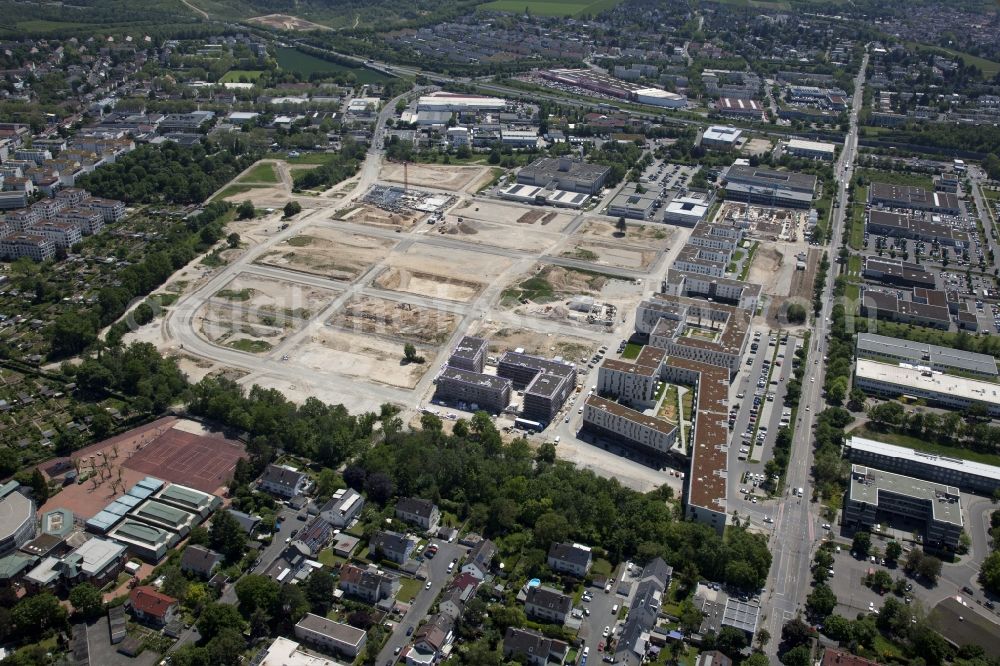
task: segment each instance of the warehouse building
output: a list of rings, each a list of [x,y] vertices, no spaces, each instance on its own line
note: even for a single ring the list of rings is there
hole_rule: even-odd
[[[968,234],[940,221],[937,217],[928,220],[907,214],[874,209],[870,211],[866,227],[868,233],[878,235],[916,240],[930,243],[937,242],[944,246],[962,249],[969,246]]]
[[[869,189],[869,203],[873,206],[879,206],[889,208],[920,210],[951,215],[958,215],[962,213],[957,196],[951,193],[929,191],[921,187],[874,182]]]
[[[796,139],[789,139],[785,144],[784,148],[786,153],[791,156],[802,157],[832,161],[835,154],[835,148],[834,144],[823,142],[812,141]]]
[[[600,436],[604,436],[644,454],[662,457],[668,455],[676,440],[677,430],[675,425],[661,418],[646,415],[641,412],[596,395],[588,396],[584,406],[583,421],[583,430]]]
[[[864,289],[861,295],[860,314],[864,317],[874,317],[878,319],[898,322],[946,330],[950,328],[951,320],[949,308],[944,291],[917,288],[913,290],[912,300],[905,300],[894,293],[886,293],[870,289]],[[917,293],[926,295],[926,297],[919,297]]]
[[[906,363],[916,366],[924,366],[943,373],[959,372],[966,375],[972,375],[986,379],[994,379],[999,375],[995,356],[960,350],[936,345],[868,333],[859,333],[857,337],[856,350],[857,357],[888,363]]]
[[[736,147],[743,133],[742,129],[730,126],[713,125],[707,128],[702,135],[701,141],[701,145],[707,148],[730,150]]]
[[[963,529],[960,495],[957,487],[916,479],[862,465],[854,464],[852,468],[851,480],[844,507],[844,524],[869,531],[873,526],[883,523],[895,524],[901,529],[924,532],[924,545],[936,549],[957,549]]]
[[[724,177],[726,194],[726,199],[746,202],[770,207],[807,208],[811,206],[818,179],[812,175],[772,170],[744,165],[735,164],[729,168]]]
[[[921,287],[933,290],[936,285],[936,280],[932,273],[924,269],[921,265],[901,260],[874,256],[867,256],[863,272],[864,279],[891,285],[905,287]]]
[[[565,157],[555,158],[540,158],[525,167],[518,173],[517,180],[519,184],[591,195],[597,194],[602,189],[611,169],[605,165],[591,164]]]
[[[860,437],[851,436],[846,443],[844,455],[854,463],[875,467],[888,471],[951,486],[956,486],[970,492],[991,496],[996,487],[1000,478],[1000,467],[967,460],[936,455]]]
[[[760,103],[752,99],[744,99],[723,97],[715,102],[715,107],[718,112],[723,115],[736,117],[751,120],[764,120],[764,111]]]
[[[502,111],[507,105],[507,101],[501,98],[451,93],[440,91],[419,97],[417,104],[417,111],[455,112]]]
[[[892,365],[867,359],[857,359],[854,385],[871,395],[889,398],[904,396],[920,399],[951,409],[963,410],[974,404],[983,404],[992,418],[1000,417],[1000,384],[992,382],[945,374],[926,367],[909,364]]]
[[[456,367],[446,366],[438,376],[435,395],[439,398],[450,401],[458,401],[474,405],[473,409],[480,409],[494,413],[499,413],[505,410],[510,402],[512,384],[509,379],[467,370]]]

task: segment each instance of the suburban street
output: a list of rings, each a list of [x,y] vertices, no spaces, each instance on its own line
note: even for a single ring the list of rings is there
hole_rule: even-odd
[[[791,458],[785,481],[786,500],[781,502],[775,520],[775,535],[772,546],[773,559],[764,605],[770,609],[766,625],[772,636],[780,636],[782,624],[801,610],[810,587],[810,561],[818,536],[818,515],[812,511],[810,499],[812,492],[809,476],[812,459],[812,428],[815,416],[823,407],[822,389],[825,366],[825,344],[833,301],[833,290],[836,273],[833,261],[842,238],[848,193],[842,184],[850,182],[858,144],[858,115],[861,109],[868,58],[866,54],[861,64],[853,95],[849,130],[834,171],[839,175],[837,198],[841,204],[833,209],[827,252],[832,260],[823,291],[823,306],[813,328],[797,418]],[[779,641],[773,639],[764,649],[775,659]],[[796,487],[806,488],[804,498],[792,497],[791,492]]]

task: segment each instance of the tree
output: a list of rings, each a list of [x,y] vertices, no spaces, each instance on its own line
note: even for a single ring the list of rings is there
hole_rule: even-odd
[[[241,220],[252,219],[255,215],[255,208],[252,202],[248,200],[241,203],[237,208],[237,217]]]
[[[796,617],[791,619],[782,626],[782,640],[790,647],[801,645],[807,643],[812,637],[813,633],[812,628],[799,617]]]
[[[292,217],[300,213],[302,209],[300,204],[295,201],[290,201],[285,204],[283,211],[283,217],[287,219]]]
[[[169,565],[162,570],[161,574],[164,580],[162,590],[164,594],[183,600],[187,593],[189,582],[179,567],[175,565]]]
[[[221,666],[237,666],[243,661],[242,653],[247,647],[246,641],[243,636],[242,631],[229,627],[225,627],[220,630],[205,646],[211,664]]]
[[[771,638],[770,632],[766,628],[762,628],[756,634],[755,641],[759,650],[763,651],[764,647],[768,644]]]
[[[539,462],[549,463],[550,464],[555,462],[556,458],[556,447],[554,443],[550,442],[543,442],[538,448],[536,458]]]
[[[249,616],[259,609],[270,615],[278,606],[280,585],[267,576],[249,574],[238,580],[235,587],[240,609],[244,616]]]
[[[698,630],[703,620],[702,612],[694,605],[690,598],[685,598],[681,603],[679,607],[679,618],[681,626],[687,633],[694,633]]]
[[[815,617],[820,618],[824,618],[830,614],[836,606],[837,602],[837,598],[830,587],[824,583],[816,585],[813,590],[806,598],[806,609]]]
[[[316,493],[319,498],[328,498],[332,496],[335,491],[344,487],[344,484],[340,477],[333,469],[327,468],[323,468],[319,473],[316,484]]]
[[[624,216],[618,218],[616,227],[618,232],[623,235],[627,232],[627,224]]]
[[[892,577],[889,572],[883,569],[878,569],[870,578],[869,583],[872,589],[878,592],[885,592],[891,589],[893,584]]]
[[[902,547],[900,543],[894,540],[886,544],[885,553],[886,561],[895,562],[897,561],[902,553]]]
[[[853,541],[852,550],[856,552],[860,558],[867,556],[871,547],[871,536],[869,532],[865,531],[859,531],[854,534]]]
[[[228,604],[218,603],[210,603],[205,606],[197,622],[198,629],[204,640],[210,640],[222,631],[228,629],[242,632],[245,626],[245,622],[236,607]]]
[[[48,592],[44,592],[25,597],[15,605],[11,612],[11,620],[14,631],[25,637],[36,637],[44,635],[51,629],[62,629],[66,623],[67,613],[55,596]]]
[[[904,561],[903,567],[906,572],[911,575],[916,575],[919,566],[924,556],[923,550],[919,548],[913,548],[907,555]]]
[[[91,584],[85,582],[74,587],[70,593],[69,600],[76,612],[86,619],[91,619],[96,617],[102,613],[104,609],[103,599],[100,591]]]
[[[228,562],[238,562],[242,557],[246,548],[246,534],[233,516],[227,511],[219,511],[213,517],[210,532],[210,543],[211,547],[224,555]]]
[[[786,315],[788,322],[792,324],[801,324],[805,322],[807,314],[805,307],[798,303],[792,303],[787,307]]]
[[[1000,594],[1000,550],[994,550],[985,560],[982,565],[979,579],[984,588],[988,591],[994,594]]]
[[[740,666],[769,666],[770,662],[767,656],[761,652],[755,652],[741,662],[740,661]]]
[[[231,232],[227,237],[227,245],[232,249],[238,248],[241,240],[239,234],[235,232]]]
[[[404,348],[404,359],[409,363],[424,363],[426,359],[422,356],[417,354],[415,346],[411,343],[405,343]]]
[[[741,630],[731,626],[723,626],[718,634],[716,638],[716,648],[724,653],[731,658],[735,659],[743,649],[748,646],[748,640],[746,634]]]
[[[938,558],[933,556],[925,555],[920,561],[917,567],[917,573],[921,576],[925,577],[931,584],[935,584],[942,570],[942,561]]]
[[[306,597],[309,602],[311,612],[324,616],[328,613],[332,603],[335,586],[334,577],[325,570],[321,569],[313,572],[309,577],[305,586],[305,591]]]
[[[811,656],[812,652],[809,646],[805,645],[799,645],[780,656],[780,662],[786,666],[810,666],[812,662]]]

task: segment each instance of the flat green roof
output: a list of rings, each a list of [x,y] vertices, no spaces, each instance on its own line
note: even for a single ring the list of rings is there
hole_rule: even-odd
[[[162,491],[158,496],[163,498],[197,507],[208,507],[212,502],[214,496],[189,488],[173,484]]]
[[[165,504],[153,501],[148,501],[133,511],[133,516],[140,516],[144,517],[178,527],[193,521],[193,514]]]
[[[125,519],[111,534],[112,537],[119,536],[154,546],[167,543],[171,536],[169,532],[146,524],[137,522],[133,520]]]

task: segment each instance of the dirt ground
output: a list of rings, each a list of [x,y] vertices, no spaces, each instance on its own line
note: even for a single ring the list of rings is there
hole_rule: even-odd
[[[413,388],[424,374],[430,369],[430,363],[418,364],[404,364],[402,344],[396,341],[344,330],[323,327],[317,330],[294,351],[295,362],[301,366],[404,388]],[[425,351],[418,348],[418,353]]]
[[[586,240],[581,238],[571,238],[565,250],[560,255],[598,264],[640,270],[647,268],[656,257],[657,252],[637,246]]]
[[[449,217],[460,217],[466,220],[475,220],[484,222],[529,225],[548,232],[561,232],[574,220],[574,215],[558,212],[548,208],[537,208],[479,199],[464,200],[449,211]]]
[[[590,274],[554,265],[535,264],[532,269],[518,276],[505,289],[505,301],[507,305],[516,306],[518,293],[523,289],[543,293],[551,292],[551,298],[541,298],[538,302],[544,304],[559,303],[577,295],[599,296],[609,280],[603,276]],[[539,279],[544,281],[545,285],[532,285]],[[525,294],[530,299],[532,294]],[[560,303],[559,307],[566,310]]]
[[[505,351],[522,348],[529,354],[540,355],[548,357],[561,356],[570,361],[578,362],[580,358],[589,359],[597,349],[598,345],[593,341],[582,338],[569,337],[560,334],[546,333],[493,321],[495,322],[484,322],[476,335],[489,339],[489,353],[498,356]]]
[[[455,313],[372,297],[362,296],[344,304],[330,319],[326,324],[364,335],[382,337],[428,345],[437,345],[447,340],[454,331],[461,317]]]
[[[512,265],[512,260],[503,257],[423,245],[413,245],[405,253],[392,253],[386,261],[389,267],[374,280],[374,284],[379,288],[453,301],[468,302],[475,298],[490,280],[494,279]]]
[[[751,139],[742,147],[741,152],[746,155],[762,155],[770,151],[772,146],[770,141],[765,139]]]
[[[257,310],[263,313],[274,313],[280,316],[307,319],[332,301],[336,296],[336,292],[303,284],[246,273],[240,273],[212,297],[219,302]]]
[[[492,223],[464,218],[459,222],[456,216],[446,215],[444,221],[436,226],[437,233],[472,243],[482,244],[528,252],[544,252],[561,239],[561,234],[533,229],[513,228],[507,225]]]
[[[251,353],[265,353],[281,342],[302,323],[294,319],[260,313],[217,303],[209,302],[201,307],[196,316],[198,323],[198,333],[212,343]]]
[[[281,211],[277,211],[249,220],[233,220],[227,224],[227,232],[234,232],[240,235],[241,243],[251,247],[256,246],[279,231],[281,223]]]
[[[270,14],[246,19],[248,22],[257,23],[273,29],[284,30],[300,30],[304,31],[315,30],[330,30],[330,27],[308,21],[294,16],[281,14]]]
[[[576,235],[614,241],[639,242],[646,246],[661,249],[665,249],[670,246],[677,231],[675,227],[659,224],[644,224],[633,221],[628,221],[625,236],[620,236],[615,223],[596,219],[589,219],[580,229]]]
[[[321,275],[339,280],[353,280],[375,263],[385,257],[395,243],[358,233],[353,234],[311,225],[300,234],[281,244],[279,249],[273,249],[259,258],[256,263]]]
[[[794,257],[786,257],[772,245],[767,243],[761,243],[756,252],[749,272],[747,282],[761,285],[764,293],[772,296],[783,297],[788,295],[790,280],[790,275],[784,275],[786,265],[790,265],[794,272]]]
[[[392,213],[370,205],[360,204],[346,209],[335,214],[331,219],[348,221],[359,224],[367,224],[394,228],[409,229],[423,220],[427,215],[421,212],[415,211],[404,213]]]
[[[481,179],[484,173],[490,174],[490,170],[486,167],[415,164],[410,163],[407,168],[406,179],[411,186],[420,186],[451,191],[458,191],[466,189],[470,184]],[[379,176],[380,180],[400,183],[404,182],[404,168],[402,163],[384,162]]]

